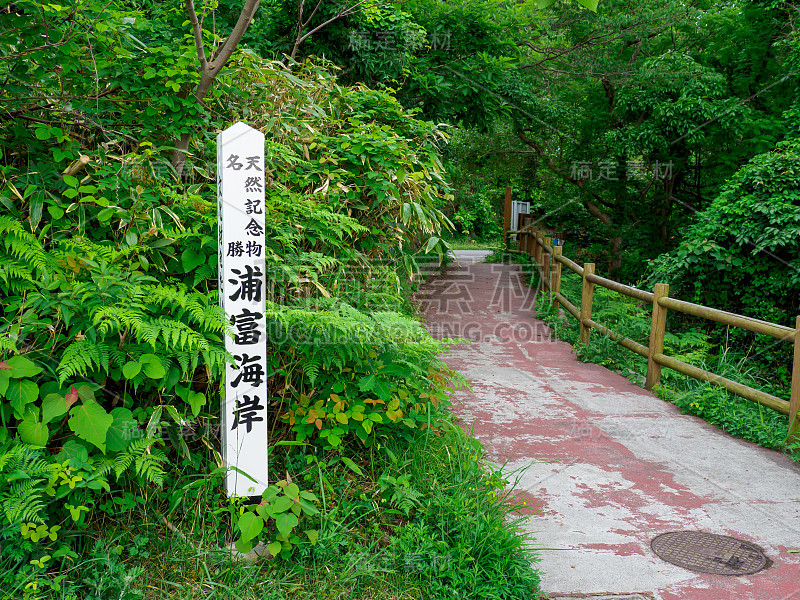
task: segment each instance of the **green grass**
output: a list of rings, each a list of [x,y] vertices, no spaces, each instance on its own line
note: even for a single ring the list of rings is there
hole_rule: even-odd
[[[467,237],[461,237],[451,240],[447,240],[452,250],[496,250],[500,248],[501,244],[500,240],[474,240]]]
[[[290,459],[275,457],[285,470],[273,476],[303,480],[309,489],[316,487],[325,509],[318,518],[318,543],[302,542],[290,559],[262,559],[252,563],[235,562],[220,546],[232,536],[224,513],[208,511],[213,487],[197,486],[178,501],[185,510],[181,519],[176,510],[169,525],[159,517],[167,508],[157,502],[143,505],[139,515],[124,522],[96,523],[98,543],[83,554],[59,593],[46,596],[55,600],[157,599],[206,600],[362,599],[376,600],[447,599],[534,600],[539,598],[539,577],[532,565],[538,559],[520,525],[519,508],[509,496],[508,485],[497,470],[483,462],[481,444],[447,420],[438,430],[423,432],[408,440],[386,440],[381,448],[348,452],[356,467],[349,467],[331,455],[321,462],[305,463],[294,450]]]

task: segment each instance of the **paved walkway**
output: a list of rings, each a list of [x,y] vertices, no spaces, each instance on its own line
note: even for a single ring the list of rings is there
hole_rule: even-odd
[[[445,360],[471,380],[474,392],[459,391],[455,412],[483,443],[491,460],[520,472],[517,487],[533,510],[528,526],[541,550],[542,589],[552,598],[573,597],[684,600],[800,600],[800,552],[800,523],[800,468],[781,455],[731,437],[696,417],[681,415],[678,409],[598,365],[577,362],[566,343],[551,340],[546,326],[533,315],[533,292],[521,284],[517,266],[479,263],[484,253],[457,253],[462,262],[447,277],[430,283],[424,307],[427,325],[435,337],[459,337],[473,340],[456,348]],[[774,564],[751,576],[722,576],[695,573],[662,561],[650,549],[650,540],[664,532],[694,530],[737,537],[759,545]]]

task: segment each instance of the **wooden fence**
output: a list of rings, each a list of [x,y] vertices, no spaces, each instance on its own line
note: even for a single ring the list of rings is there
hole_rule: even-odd
[[[519,230],[505,230],[505,251],[530,257],[540,276],[544,292],[578,321],[580,339],[583,344],[589,344],[591,330],[596,329],[625,348],[647,359],[645,387],[651,389],[660,382],[661,367],[666,367],[702,381],[707,381],[720,386],[734,394],[768,407],[780,413],[789,415],[789,428],[787,439],[800,437],[797,418],[800,398],[800,315],[796,318],[795,329],[768,322],[684,301],[669,297],[669,285],[656,283],[652,292],[628,286],[597,275],[593,263],[578,264],[562,254],[562,246],[551,246],[551,238],[532,224],[527,224]],[[686,363],[664,354],[664,340],[666,328],[666,316],[668,309],[755,332],[794,344],[794,350],[790,401],[783,399]],[[645,346],[619,334],[592,320],[593,291],[595,284],[605,288],[650,304],[652,308],[649,345]],[[577,307],[561,293],[561,272],[563,266],[582,277],[582,293],[580,303]],[[520,250],[510,250],[508,244],[510,234],[518,234]]]

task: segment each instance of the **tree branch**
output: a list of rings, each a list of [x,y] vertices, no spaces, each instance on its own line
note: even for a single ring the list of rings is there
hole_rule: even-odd
[[[309,18],[305,23],[301,23],[290,57],[294,61],[299,46],[310,36],[321,29],[341,18],[354,13],[358,7],[364,4],[367,0],[360,0],[349,6],[345,3],[339,11],[333,16],[305,34],[301,35],[303,30],[310,22],[320,5],[322,0],[320,0]],[[303,18],[300,15],[300,20]]]
[[[185,7],[192,27],[195,43],[197,55],[202,69],[205,72],[208,68],[208,64],[202,39],[202,29],[197,17],[193,0],[185,0]]]
[[[198,48],[198,56],[201,68],[201,76],[194,93],[194,97],[201,104],[209,91],[214,80],[230,58],[236,47],[248,28],[259,5],[261,0],[246,0],[235,25],[231,33],[220,48],[213,52],[210,63],[206,60],[202,42],[202,34],[195,10],[193,0],[185,0],[185,4],[193,29],[195,41]],[[179,178],[182,174],[190,139],[190,133],[184,133],[176,143],[171,162],[176,171]]]
[[[546,154],[539,144],[526,137],[522,131],[518,131],[517,134],[521,141],[535,150],[551,170],[565,180],[575,185],[583,191],[584,181],[574,178],[554,163]],[[598,205],[591,201],[585,199],[584,204],[589,212],[596,218],[606,225],[611,225],[611,217],[600,209]],[[602,198],[595,193],[587,192],[599,202],[603,202]]]

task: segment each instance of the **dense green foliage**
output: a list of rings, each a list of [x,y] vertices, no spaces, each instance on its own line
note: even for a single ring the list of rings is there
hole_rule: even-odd
[[[450,196],[438,150],[446,138],[439,127],[406,110],[390,92],[339,84],[331,63],[307,61],[289,68],[246,49],[236,53],[201,104],[192,94],[199,78],[194,45],[179,10],[150,3],[92,2],[73,7],[22,1],[10,6],[0,37],[3,119],[0,123],[0,439],[0,598],[136,598],[152,574],[137,566],[151,549],[143,538],[108,541],[108,522],[191,523],[199,507],[214,523],[199,543],[220,547],[235,541],[240,551],[262,541],[273,555],[306,560],[345,506],[337,500],[339,468],[362,478],[377,491],[360,494],[363,507],[392,507],[380,524],[399,531],[396,543],[406,543],[427,505],[458,507],[452,492],[436,497],[398,468],[365,475],[364,452],[385,460],[384,448],[425,448],[446,426],[447,391],[462,380],[438,359],[447,344],[433,340],[415,318],[409,298],[419,274],[420,255],[437,262],[447,250],[440,233],[451,225],[438,207]],[[221,375],[229,357],[222,343],[230,328],[218,305],[215,153],[214,132],[242,119],[267,132],[266,261],[268,280],[270,454],[275,480],[257,505],[223,497],[218,425]],[[475,458],[458,459],[473,472],[457,484],[483,486],[477,496],[495,520],[482,520],[486,554],[466,538],[455,543],[465,563],[454,564],[448,590],[468,588],[463,574],[477,561],[490,573],[499,557],[518,561],[510,575],[498,570],[486,587],[507,598],[506,582],[535,593],[537,580],[520,537],[505,530],[506,507]],[[184,134],[191,134],[188,162],[180,175],[169,161],[173,145]],[[453,524],[446,535],[455,540],[467,534],[468,522]],[[451,436],[441,452],[461,451],[466,439]],[[205,29],[208,44],[221,41],[226,31]],[[413,572],[408,579],[423,583],[439,574]]]
[[[439,487],[423,489],[431,471],[418,460],[430,449],[432,463],[468,442],[447,431],[448,391],[463,380],[438,358],[448,344],[433,340],[418,323],[410,298],[426,262],[444,259],[452,233],[492,241],[502,232],[502,189],[508,185],[546,226],[566,231],[574,258],[603,264],[608,275],[630,283],[668,280],[679,297],[789,325],[798,310],[798,119],[796,8],[791,2],[607,0],[599,8],[590,0],[540,10],[549,0],[506,3],[495,0],[320,2],[271,0],[261,5],[238,48],[202,95],[198,43],[213,61],[239,19],[239,4],[197,3],[196,38],[185,6],[121,0],[64,5],[18,0],[0,11],[0,457],[0,597],[136,597],[148,541],[99,541],[109,519],[188,524],[193,533],[213,524],[213,545],[266,543],[274,555],[298,557],[312,571],[353,544],[398,554],[417,547],[425,566],[376,568],[354,583],[331,584],[330,593],[362,593],[388,573],[400,587],[451,598],[478,588],[482,597],[512,598],[535,594],[536,580],[519,537],[501,532],[508,507],[492,496],[500,485],[469,457],[458,457],[459,473],[436,474]],[[257,506],[224,498],[217,426],[228,322],[218,307],[215,133],[241,119],[267,133],[266,264],[268,275],[270,453],[278,477]],[[670,317],[669,352],[723,369],[748,358],[759,386],[779,391],[785,383],[790,355],[762,339]],[[770,447],[782,447],[771,418],[666,374],[681,406]],[[598,320],[633,336],[642,335],[647,319],[638,305],[614,302],[596,312]],[[639,373],[607,342],[596,336],[580,355]],[[220,561],[214,577],[203,560],[195,565],[213,585],[240,572]],[[185,166],[172,155],[183,140],[189,144]],[[193,519],[199,505],[210,509],[209,521]],[[469,579],[470,561],[481,562],[481,576]],[[408,451],[413,467],[390,459]],[[285,572],[287,582],[307,576]]]
[[[798,299],[800,295],[800,263],[797,258],[800,251],[800,155],[796,142],[784,142],[773,151],[756,156],[735,174],[711,204],[687,230],[685,239],[675,251],[659,259],[650,278],[670,282],[678,296],[709,305],[724,306],[730,311],[792,326],[794,316],[798,314]]]

